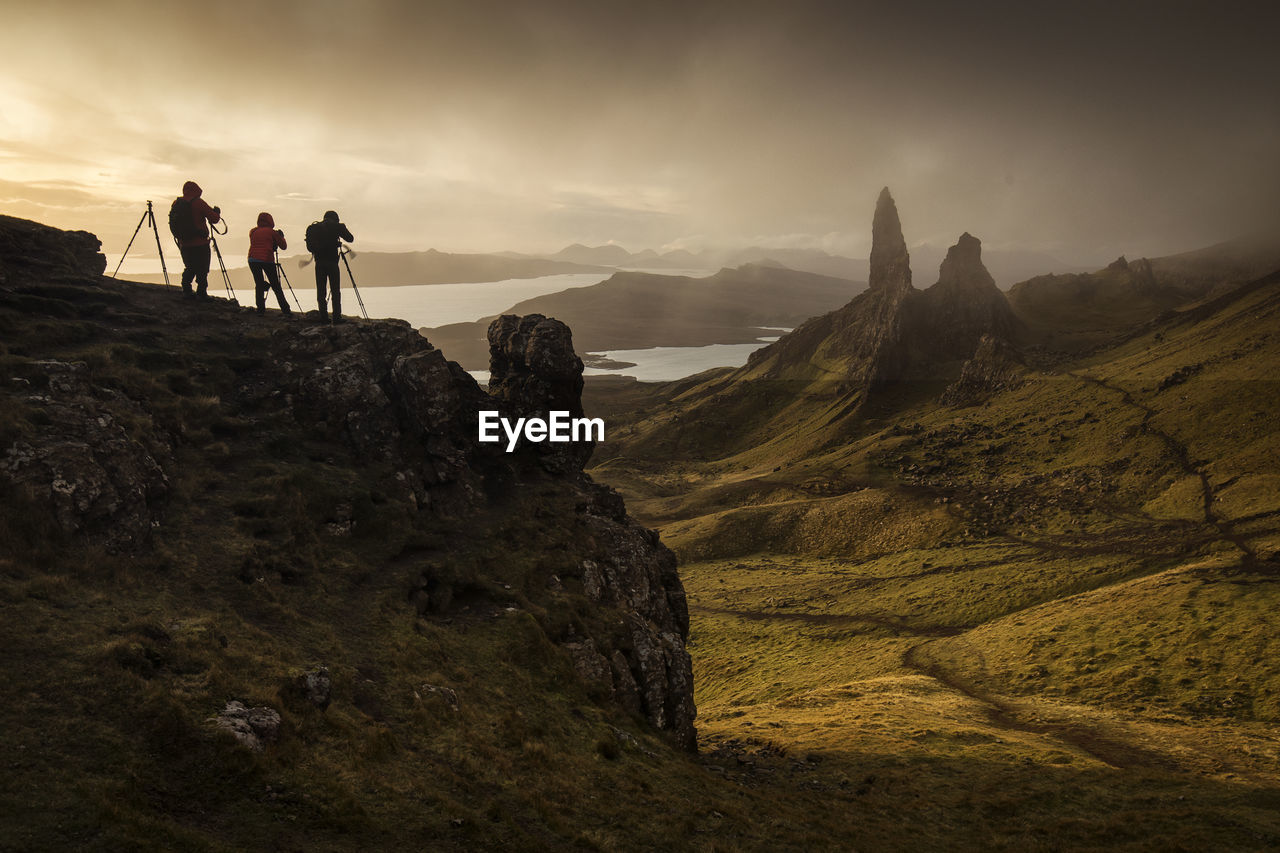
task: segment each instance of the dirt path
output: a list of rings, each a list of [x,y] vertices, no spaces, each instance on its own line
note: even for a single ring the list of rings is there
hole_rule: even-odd
[[[1242,563],[1246,569],[1256,569],[1258,560],[1257,555],[1247,539],[1236,531],[1234,522],[1218,514],[1214,509],[1216,495],[1207,472],[1192,462],[1188,448],[1169,433],[1153,424],[1152,419],[1158,414],[1155,410],[1135,400],[1129,391],[1111,382],[1082,373],[1070,372],[1071,376],[1119,395],[1124,404],[1136,409],[1143,414],[1139,426],[1140,431],[1161,441],[1186,474],[1198,478],[1200,485],[1203,519],[1206,524],[1216,529],[1221,538],[1231,543],[1242,552]]]
[[[1169,757],[1127,742],[1119,734],[1079,722],[1059,720],[1027,719],[1032,713],[1011,699],[984,690],[956,673],[948,671],[936,661],[929,660],[925,651],[928,642],[910,648],[903,656],[904,666],[937,681],[948,688],[982,704],[989,719],[995,725],[1009,730],[1049,737],[1081,750],[1101,762],[1118,769],[1151,769],[1178,770],[1180,765]]]

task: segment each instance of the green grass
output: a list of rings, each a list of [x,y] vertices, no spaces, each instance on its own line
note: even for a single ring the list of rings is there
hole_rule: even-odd
[[[296,330],[217,303],[195,310],[162,288],[108,283],[0,301],[4,375],[47,382],[36,358],[83,361],[130,440],[174,459],[158,525],[145,549],[117,553],[60,532],[30,493],[10,484],[0,491],[0,628],[7,769],[0,788],[0,848],[148,850],[555,849],[611,850],[942,849],[1268,849],[1280,843],[1280,680],[1273,637],[1280,517],[1273,304],[1262,291],[1202,324],[1171,327],[1042,374],[974,409],[938,408],[926,387],[896,389],[891,409],[823,435],[832,399],[789,402],[762,385],[756,421],[777,431],[722,458],[710,452],[716,423],[687,423],[697,441],[678,438],[680,406],[657,409],[651,390],[618,391],[613,400],[633,413],[598,471],[683,554],[703,753],[684,755],[581,685],[559,643],[572,635],[610,636],[616,617],[589,604],[572,577],[586,547],[570,501],[552,486],[531,486],[490,512],[461,519],[424,517],[386,485],[395,473],[300,425],[285,406],[239,394],[271,336]],[[281,739],[259,754],[242,749],[210,722],[230,698],[280,710]],[[57,417],[20,385],[6,384],[0,437],[20,441]],[[333,676],[333,703],[322,712],[298,697],[297,675],[323,663]],[[449,588],[452,602],[419,613],[413,594],[428,578]],[[334,534],[336,505],[349,504],[355,528]],[[428,685],[457,691],[456,710]]]
[[[761,764],[775,753],[813,757],[815,774],[871,803],[883,779],[892,779],[895,805],[926,845],[967,849],[1263,849],[1276,843],[1280,794],[1279,667],[1271,616],[1280,604],[1280,488],[1277,295],[1274,287],[1248,293],[1198,321],[1178,320],[1092,354],[1029,373],[1026,384],[975,407],[951,410],[907,389],[822,444],[807,429],[773,420],[755,448],[716,455],[679,452],[690,396],[684,388],[666,404],[606,413],[620,424],[597,474],[622,488],[634,512],[658,527],[683,558],[702,731],[708,744],[730,744]],[[824,418],[825,402],[797,401],[792,425]],[[1070,335],[1113,339],[1121,325],[1109,321],[1094,329],[1085,321]],[[900,831],[884,830],[884,847],[906,846]],[[904,806],[914,794],[937,822]],[[644,456],[656,448],[675,457],[664,465]]]

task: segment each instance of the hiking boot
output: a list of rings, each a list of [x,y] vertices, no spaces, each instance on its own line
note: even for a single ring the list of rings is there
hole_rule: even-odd
[[[332,321],[334,325],[342,324],[347,322],[343,316],[334,313]]]

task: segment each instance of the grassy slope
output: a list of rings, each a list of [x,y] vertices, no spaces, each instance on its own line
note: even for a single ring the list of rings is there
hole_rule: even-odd
[[[1273,282],[1220,304],[1214,313],[1164,324],[1116,348],[1042,374],[981,406],[956,410],[909,402],[891,421],[867,423],[837,447],[788,453],[789,436],[723,459],[684,458],[667,465],[632,459],[628,433],[675,448],[679,409],[651,407],[613,433],[623,437],[596,475],[624,488],[632,511],[656,524],[684,560],[702,731],[710,743],[741,743],[763,735],[770,745],[815,753],[823,772],[872,799],[913,789],[961,834],[933,842],[970,847],[976,831],[986,847],[1013,849],[1101,844],[1149,849],[1264,848],[1280,842],[1280,652],[1269,617],[1280,605],[1280,462],[1277,452],[1280,287]],[[868,765],[912,774],[912,782],[875,772],[864,778]]]
[[[280,324],[214,304],[198,315],[161,289],[111,285],[32,294],[4,312],[3,377],[33,375],[36,356],[85,359],[98,382],[120,388],[186,432],[176,451],[180,465],[153,548],[133,558],[64,542],[16,494],[4,495],[0,638],[6,644],[0,712],[10,763],[0,788],[3,846],[21,849],[358,849],[506,847],[608,849],[1050,849],[1097,846],[1262,849],[1280,840],[1273,632],[1267,630],[1276,590],[1265,560],[1242,570],[1241,547],[1266,557],[1276,547],[1274,299],[1264,291],[1197,326],[1173,327],[970,410],[918,407],[897,424],[869,424],[843,444],[778,465],[761,452],[627,472],[652,517],[696,519],[717,512],[718,550],[731,553],[762,524],[742,503],[811,502],[815,518],[782,554],[707,557],[686,565],[704,755],[679,755],[588,697],[547,637],[574,614],[545,606],[546,575],[572,554],[572,534],[554,521],[572,513],[538,492],[469,525],[433,524],[389,511],[345,452],[283,423],[253,424],[229,392],[261,339]],[[251,755],[214,730],[207,719],[231,697],[283,709],[285,733],[276,747]],[[425,560],[441,561],[484,593],[446,619],[417,619],[405,595]],[[289,697],[291,676],[321,661],[334,672],[335,703],[323,714]],[[38,406],[5,407],[0,433],[6,445],[41,425]],[[353,538],[331,536],[323,525],[335,500],[351,499],[359,525]],[[422,686],[457,689],[458,712]],[[673,537],[686,556],[713,537]],[[1158,387],[1193,363],[1204,364],[1181,383]],[[617,740],[611,725],[631,732],[635,747]]]

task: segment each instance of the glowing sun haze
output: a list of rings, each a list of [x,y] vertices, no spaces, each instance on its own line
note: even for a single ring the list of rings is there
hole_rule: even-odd
[[[1049,252],[1074,263],[1189,249],[1258,229],[1275,211],[1280,179],[1280,69],[1272,50],[1278,12],[1265,3],[1029,3],[645,2],[357,2],[8,3],[0,43],[0,212],[97,232],[109,254],[121,251],[148,197],[163,207],[193,178],[240,232],[265,208],[293,235],[328,208],[338,208],[365,248],[548,252],[572,242],[617,242],[630,249],[745,245],[812,246],[865,257],[871,205],[881,185],[893,187],[909,242],[947,245],[967,229],[991,247]]]

